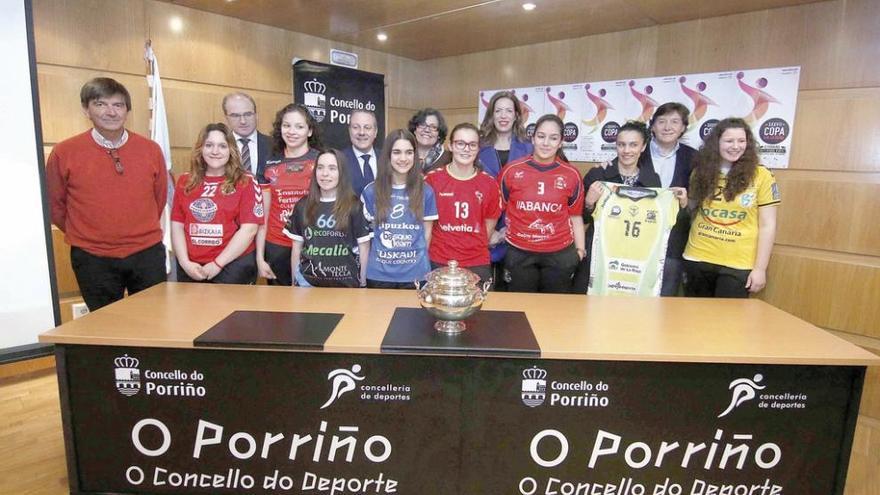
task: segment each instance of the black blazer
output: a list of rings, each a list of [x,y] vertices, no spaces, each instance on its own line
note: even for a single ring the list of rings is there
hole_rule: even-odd
[[[675,169],[670,187],[681,187],[688,188],[690,176],[692,171],[692,164],[696,153],[695,149],[680,142],[676,155]],[[646,167],[650,167],[653,172],[654,169],[653,162],[650,150],[650,142],[641,155],[640,154],[639,163],[640,168]],[[656,187],[660,187],[659,182]]]
[[[262,184],[267,182],[264,175],[267,160],[272,156],[272,140],[270,136],[257,132],[257,152],[258,154],[257,159],[256,178],[258,182]]]
[[[344,148],[344,153],[350,176],[354,192],[359,197],[368,183],[364,177],[362,167],[361,157],[355,156],[353,146],[349,145]],[[378,171],[378,164],[374,164]],[[376,158],[378,161],[378,153]]]
[[[689,181],[693,166],[693,162],[697,152],[693,147],[680,143],[676,155],[675,168],[670,187],[680,187],[689,188]],[[670,234],[667,247],[667,257],[681,259],[687,243],[691,221],[690,216],[682,209]],[[640,156],[640,167],[647,166],[654,170],[653,162],[649,145]]]

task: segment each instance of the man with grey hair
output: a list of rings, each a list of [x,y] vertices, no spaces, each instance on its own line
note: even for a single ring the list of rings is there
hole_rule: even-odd
[[[374,145],[378,131],[378,124],[376,116],[373,112],[365,110],[355,110],[350,114],[349,127],[350,145],[343,150],[349,168],[352,185],[355,194],[359,196],[367,184],[374,181],[377,174],[377,155]]]
[[[229,93],[223,98],[222,107],[228,125],[232,131],[241,156],[242,168],[254,175],[260,183],[265,183],[264,173],[266,161],[271,153],[272,142],[270,137],[255,130],[258,122],[255,100],[249,95],[242,92]]]
[[[93,124],[92,129],[56,144],[46,163],[47,184],[52,222],[64,233],[67,243],[71,246],[70,259],[82,296],[89,309],[93,311],[122,298],[126,291],[130,295],[164,281],[166,277],[165,257],[160,220],[167,197],[167,174],[163,153],[156,143],[125,128],[126,119],[131,107],[130,94],[124,86],[113,79],[100,77],[90,80],[81,89],[80,96],[83,112]]]

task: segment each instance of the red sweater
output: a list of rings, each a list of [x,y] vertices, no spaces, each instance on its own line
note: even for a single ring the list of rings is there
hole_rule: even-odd
[[[118,151],[119,160],[124,168],[124,174],[117,174],[114,160],[105,149],[95,142],[90,130],[56,144],[47,162],[47,180],[52,222],[62,230],[68,243],[97,256],[116,258],[123,258],[157,244],[162,238],[160,218],[167,199],[168,178],[163,155],[157,143],[129,131],[129,139]]]

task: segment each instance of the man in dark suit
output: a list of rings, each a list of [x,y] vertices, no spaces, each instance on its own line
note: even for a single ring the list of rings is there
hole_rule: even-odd
[[[354,192],[359,196],[367,184],[375,179],[377,171],[377,154],[373,147],[378,131],[378,123],[374,113],[366,110],[356,110],[350,115],[349,131],[351,146],[345,148],[344,152],[349,169]]]
[[[640,169],[652,169],[660,178],[660,187],[683,187],[687,190],[696,150],[679,141],[688,127],[689,109],[678,102],[667,102],[657,108],[650,121],[651,141],[640,157]],[[675,296],[682,281],[682,254],[687,242],[690,225],[689,215],[682,212],[669,236],[661,296]]]
[[[270,137],[257,131],[257,115],[255,102],[251,96],[243,92],[229,93],[223,98],[222,106],[227,123],[233,133],[242,161],[242,167],[254,175],[260,183],[265,183],[264,174],[266,160],[271,156],[272,142]]]

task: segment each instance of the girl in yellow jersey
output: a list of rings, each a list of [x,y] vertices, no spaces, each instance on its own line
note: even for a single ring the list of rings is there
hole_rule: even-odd
[[[685,295],[697,297],[748,297],[748,293],[757,293],[766,286],[766,271],[775,237],[777,212],[780,196],[774,177],[768,170],[759,164],[755,139],[747,123],[738,117],[720,121],[707,138],[696,158],[690,182],[691,206],[694,210],[694,218],[684,253],[686,278]]]

